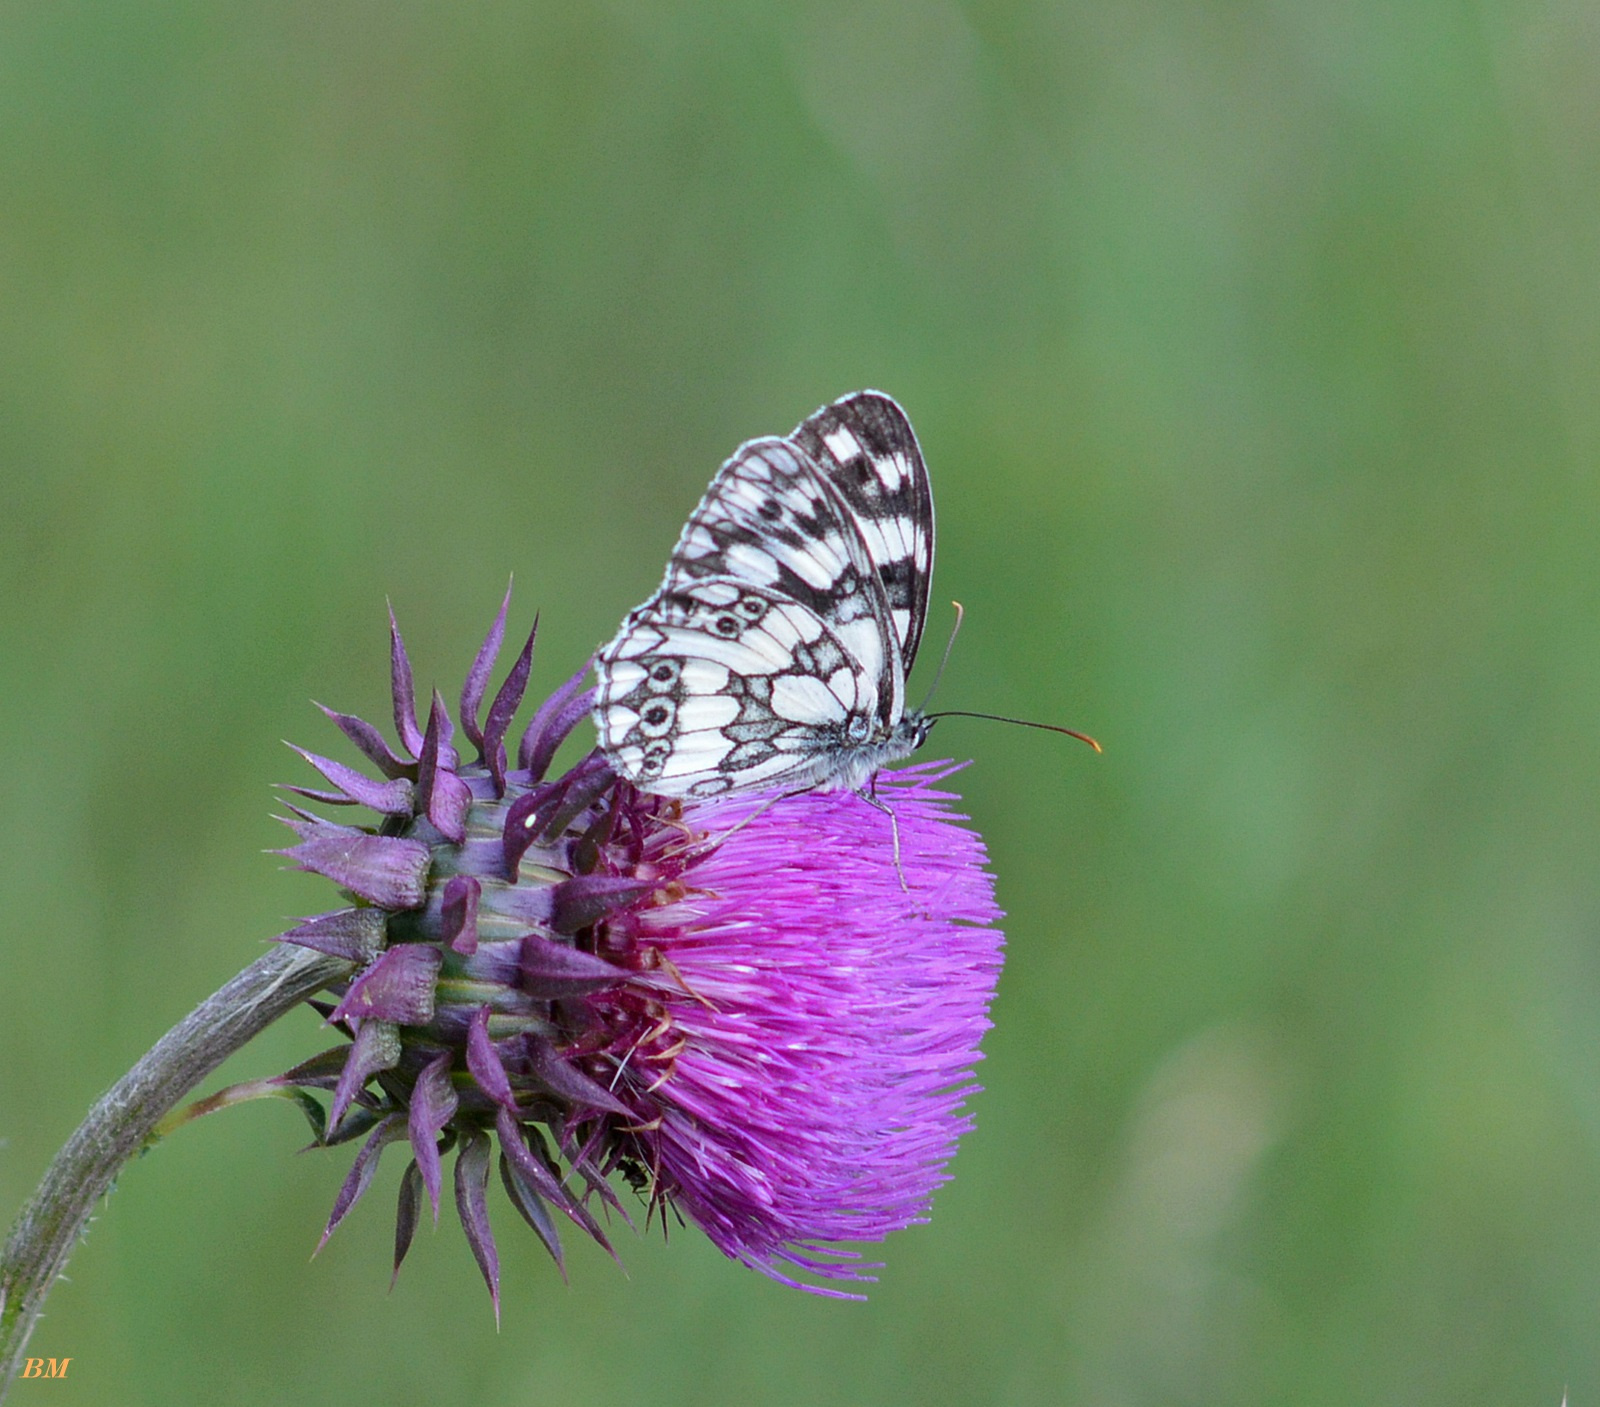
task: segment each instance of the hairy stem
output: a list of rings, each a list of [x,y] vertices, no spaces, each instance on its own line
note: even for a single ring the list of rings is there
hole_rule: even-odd
[[[31,1200],[22,1209],[0,1256],[0,1402],[21,1364],[27,1343],[51,1287],[62,1273],[97,1201],[107,1192],[123,1163],[143,1146],[160,1120],[221,1062],[298,1003],[349,970],[346,962],[290,945],[279,945],[242,971],[163,1036],[95,1106],[53,1160]]]

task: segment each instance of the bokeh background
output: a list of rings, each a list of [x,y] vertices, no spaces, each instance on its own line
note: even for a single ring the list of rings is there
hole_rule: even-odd
[[[568,1287],[498,1203],[507,1305],[500,1333],[455,1226],[422,1237],[394,1294],[385,1294],[396,1161],[319,1260],[307,1260],[349,1155],[309,1153],[291,1108],[257,1104],[191,1127],[127,1170],[54,1296],[33,1351],[73,1358],[68,1382],[16,1384],[17,1403],[852,1404],[1585,1403],[1600,1402],[1600,582],[1594,536],[1600,507],[1600,19],[1581,0],[921,0],[917,3],[109,3],[0,7],[0,1185],[6,1221],[91,1100],[169,1025],[327,891],[278,867],[269,782],[309,779],[278,740],[339,748],[308,700],[383,715],[387,594],[424,676],[453,688],[513,571],[516,630],[544,610],[535,686],[563,679],[653,585],[682,520],[724,455],[853,387],[882,386],[908,406],[931,464],[941,512],[935,641],[957,596],[969,613],[940,701],[1088,728],[1107,753],[1016,728],[946,722],[937,751],[976,758],[962,788],[991,846],[1010,942],[977,1116],[930,1224],[895,1237],[869,1305],[799,1296],[726,1262],[695,1233],[622,1242],[627,1274],[573,1237]],[[310,1014],[287,1018],[221,1078],[271,1073],[317,1046]]]

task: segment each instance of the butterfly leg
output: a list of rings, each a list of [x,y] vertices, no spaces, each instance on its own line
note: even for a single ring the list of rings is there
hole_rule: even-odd
[[[719,847],[735,834],[760,816],[774,804],[807,793],[811,788],[802,788],[779,794],[765,800],[750,813],[723,832],[700,838],[705,842],[697,852],[697,858],[703,858]],[[678,854],[695,849],[694,833],[687,827],[680,827],[690,839]]]
[[[904,873],[901,861],[901,851],[897,820],[893,809],[876,797],[876,775],[875,773],[867,789],[855,789],[854,794],[871,806],[889,817],[891,825],[893,860],[902,890],[909,895],[909,888]]]

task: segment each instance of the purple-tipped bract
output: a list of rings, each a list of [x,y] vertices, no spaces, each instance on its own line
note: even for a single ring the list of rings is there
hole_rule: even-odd
[[[478,755],[464,764],[454,748],[455,722],[437,692],[419,726],[410,666],[397,628],[390,639],[398,750],[363,720],[325,710],[383,779],[304,753],[329,786],[290,789],[323,805],[359,805],[378,812],[374,825],[337,825],[295,808],[292,860],[338,884],[351,906],[304,922],[282,938],[352,962],[327,1014],[351,1042],[288,1072],[282,1082],[333,1091],[322,1142],[366,1137],[323,1238],[367,1190],[385,1146],[407,1140],[414,1160],[401,1181],[395,1267],[405,1255],[424,1205],[438,1215],[446,1154],[456,1153],[453,1184],[463,1228],[498,1306],[498,1260],[485,1197],[494,1142],[508,1199],[560,1264],[557,1213],[610,1249],[595,1211],[622,1210],[609,1180],[619,1172],[653,1212],[671,1207],[697,1223],[723,1252],[783,1282],[834,1295],[875,1268],[851,1248],[923,1219],[969,1117],[963,1109],[1001,962],[997,911],[981,842],[937,784],[955,768],[935,763],[881,776],[878,794],[895,819],[853,793],[737,794],[693,805],[638,793],[593,753],[554,781],[545,775],[561,741],[589,711],[580,673],[532,718],[508,770],[506,739],[529,675],[532,637],[482,715],[507,609],[503,606],[462,690],[461,730]]]

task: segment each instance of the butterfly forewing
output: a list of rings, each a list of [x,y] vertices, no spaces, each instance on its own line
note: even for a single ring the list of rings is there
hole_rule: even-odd
[[[905,682],[923,630],[933,553],[933,507],[927,473],[911,427],[895,402],[880,393],[861,391],[816,412],[788,437],[750,441],[724,464],[684,528],[657,593],[626,617],[618,635],[595,659],[599,686],[594,714],[602,749],[617,772],[649,792],[696,796],[757,787],[860,787],[878,767],[909,754],[926,737],[926,721],[905,709]]]
[[[875,564],[851,510],[816,463],[788,439],[766,438],[743,445],[723,466],[689,520],[673,552],[662,589],[713,575],[730,577],[779,592],[807,608],[836,632],[873,682],[885,723],[904,705],[898,641],[875,577]]]
[[[932,492],[925,464],[910,422],[896,402],[879,392],[863,391],[846,397],[816,412],[799,426],[790,439],[823,470],[854,515],[879,578],[902,651],[904,672],[909,673],[917,652],[927,611],[933,562],[934,526]]]

